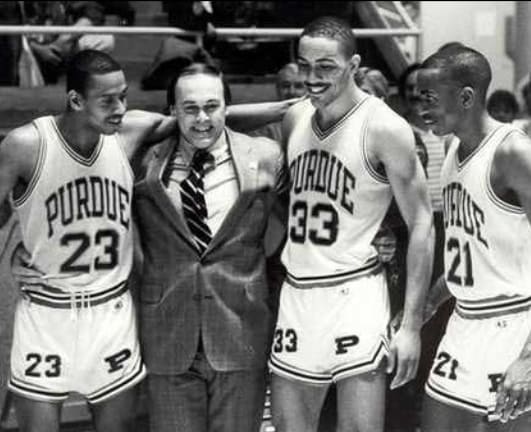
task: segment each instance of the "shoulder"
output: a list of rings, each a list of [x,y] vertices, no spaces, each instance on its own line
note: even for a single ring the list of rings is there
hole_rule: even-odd
[[[40,135],[36,127],[33,123],[28,123],[9,132],[2,142],[1,146],[3,154],[7,153],[13,156],[23,158],[33,154],[37,154],[39,149],[40,141]]]
[[[246,134],[227,129],[231,141],[248,147],[256,154],[258,154],[262,157],[278,157],[283,153],[281,145],[279,142],[264,136],[250,136]]]
[[[411,157],[415,154],[415,139],[413,131],[408,122],[384,103],[380,101],[376,101],[371,108],[371,112],[368,117],[367,126],[367,144],[369,154],[373,155],[379,160],[384,162],[388,159]]]
[[[282,136],[288,139],[296,123],[305,115],[311,115],[315,110],[309,99],[306,99],[294,105],[288,110],[283,119],[282,124]]]
[[[0,144],[0,169],[6,173],[9,172],[15,175],[26,179],[30,178],[39,158],[40,137],[39,133],[34,124],[30,123],[13,130],[8,134]]]
[[[520,129],[514,128],[509,131],[505,137],[498,145],[494,153],[495,163],[507,164],[508,169],[513,163],[517,163],[522,158],[527,158],[531,157],[531,139],[523,132]]]
[[[413,130],[407,121],[383,102],[378,100],[372,101],[371,113],[368,119],[368,125],[367,123],[368,132],[371,136],[384,137],[388,137],[398,139],[405,138],[414,140]]]

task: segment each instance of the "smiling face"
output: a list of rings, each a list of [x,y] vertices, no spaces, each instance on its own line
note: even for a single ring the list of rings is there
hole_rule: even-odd
[[[200,73],[192,75],[183,76],[177,80],[175,91],[175,106],[171,112],[177,117],[180,131],[185,140],[198,149],[206,149],[210,147],[218,140],[225,126],[226,108],[224,98],[224,91],[221,77]]]
[[[128,89],[123,71],[120,70],[103,74],[95,74],[90,76],[84,94],[74,93],[77,98],[79,106],[78,111],[83,112],[86,116],[88,125],[100,134],[111,135],[120,130],[123,117],[127,109],[127,102],[126,98]]]
[[[299,66],[300,73],[303,78],[308,94],[313,105],[318,109],[325,107],[340,97],[348,87],[353,84],[352,76],[360,58],[356,55],[351,57],[346,55],[339,41],[323,37],[313,37],[306,35],[301,38],[299,44],[297,61]]]
[[[433,133],[440,136],[455,132],[459,129],[464,118],[464,110],[460,103],[460,91],[463,89],[456,83],[454,83],[447,79],[440,69],[426,69],[418,71],[418,91],[420,96],[419,109],[419,113],[426,125],[431,129]]]

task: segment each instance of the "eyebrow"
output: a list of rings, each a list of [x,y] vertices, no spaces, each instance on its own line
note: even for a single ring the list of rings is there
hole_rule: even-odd
[[[125,88],[121,90],[116,92],[111,92],[101,94],[100,97],[115,96],[113,95],[123,94],[127,92],[129,88],[129,86],[126,86]]]
[[[326,62],[326,61],[330,62],[335,63],[335,59],[331,57],[321,57],[314,61],[317,62]],[[299,56],[297,57],[297,61],[303,61],[309,63],[309,61],[303,57]]]

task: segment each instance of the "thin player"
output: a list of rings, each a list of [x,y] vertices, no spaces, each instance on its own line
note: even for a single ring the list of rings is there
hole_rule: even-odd
[[[413,133],[407,123],[380,100],[360,91],[352,78],[360,62],[352,32],[347,23],[334,17],[322,17],[307,25],[299,40],[297,60],[310,100],[296,105],[288,112],[284,124],[291,181],[288,238],[282,259],[287,269],[287,279],[282,288],[279,315],[275,331],[270,364],[272,371],[273,422],[279,432],[316,431],[323,400],[331,383],[337,383],[338,431],[378,432],[383,430],[387,371],[397,370],[390,387],[401,386],[413,378],[417,369],[420,346],[419,333],[432,260],[432,219],[424,173],[416,155]],[[393,195],[409,228],[408,275],[404,322],[391,342],[388,337],[389,303],[386,284],[375,248],[371,244],[381,224]]]
[[[437,136],[454,133],[457,137],[450,146],[442,171],[442,178],[445,234],[445,272],[430,295],[428,315],[450,294],[456,298],[456,305],[438,349],[426,387],[422,430],[434,432],[456,431],[460,432],[531,431],[531,418],[528,414],[531,392],[531,187],[531,140],[515,127],[498,122],[489,116],[486,109],[486,93],[491,80],[491,68],[486,58],[477,51],[465,46],[444,48],[427,59],[419,71],[418,79],[423,119]]]
[[[20,220],[24,249],[29,253],[27,268],[18,268],[18,276],[22,289],[16,310],[9,387],[13,395],[19,425],[22,431],[58,431],[62,403],[73,390],[84,395],[91,406],[97,431],[128,431],[134,414],[135,386],[145,376],[145,368],[140,355],[134,310],[127,282],[132,263],[132,232],[131,205],[133,178],[129,162],[143,141],[156,141],[170,134],[175,128],[175,120],[157,114],[139,111],[126,112],[127,85],[120,65],[103,52],[87,50],[75,55],[69,66],[67,76],[67,109],[59,115],[42,117],[12,131],[0,144],[0,203],[10,196]]]

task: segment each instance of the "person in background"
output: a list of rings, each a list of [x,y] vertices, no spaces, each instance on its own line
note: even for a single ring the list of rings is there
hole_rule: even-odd
[[[510,91],[498,89],[494,91],[489,97],[487,101],[487,112],[495,119],[504,123],[512,123],[515,119],[519,112],[519,107],[515,95]]]
[[[295,63],[288,63],[281,68],[277,74],[275,86],[278,101],[304,97],[306,93],[306,89],[304,85],[303,79],[299,71],[298,65]],[[283,144],[285,140],[282,135],[282,118],[278,121],[269,123],[261,127],[247,132],[252,136],[264,136],[275,140]]]

